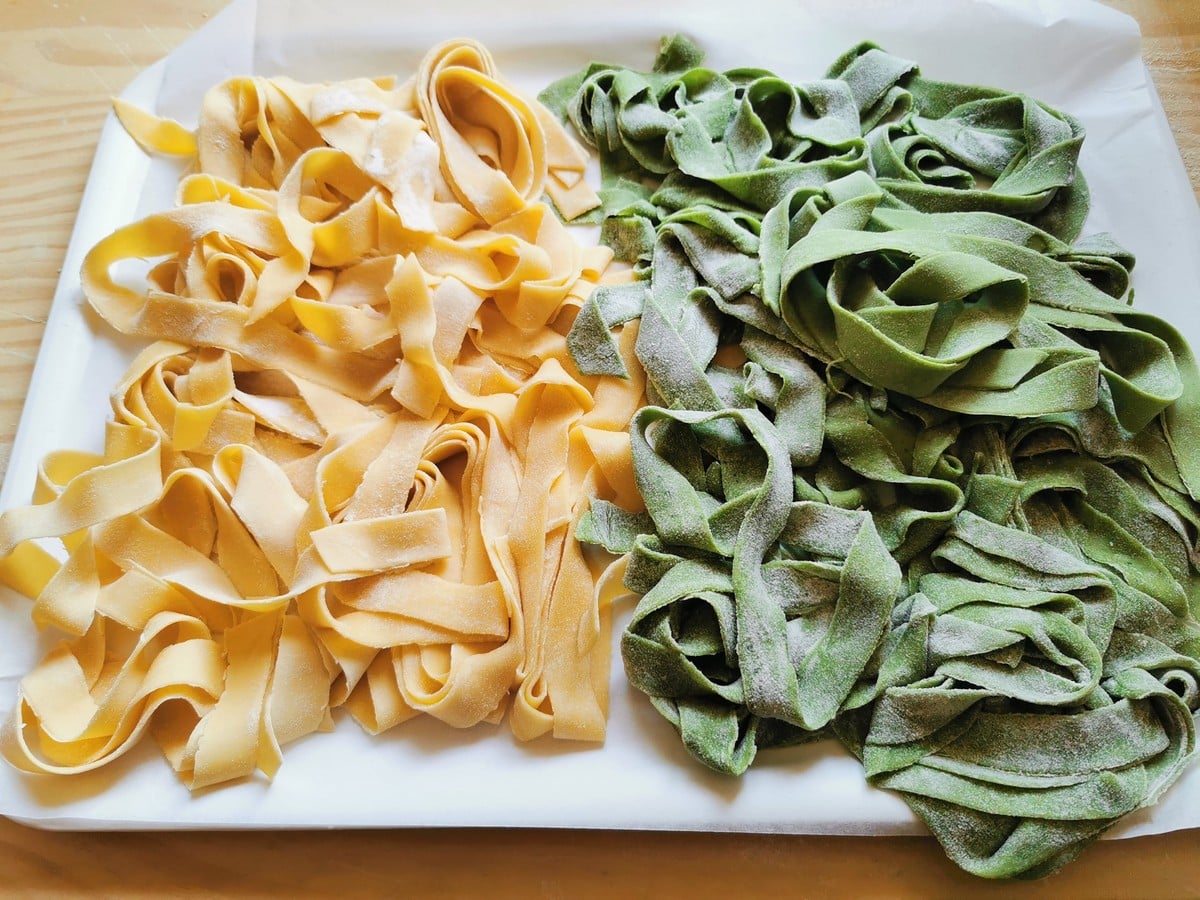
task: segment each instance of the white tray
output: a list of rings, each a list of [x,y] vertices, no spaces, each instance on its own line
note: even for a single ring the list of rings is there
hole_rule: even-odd
[[[609,0],[583,10],[545,0],[510,5],[501,18],[491,0],[442,4],[411,19],[392,1],[238,0],[173,54],[141,75],[122,96],[146,108],[193,123],[202,91],[230,74],[287,74],[306,80],[411,72],[426,49],[447,36],[473,36],[487,43],[507,77],[531,92],[595,58],[648,68],[661,35],[684,30],[708,50],[711,67],[761,66],[797,80],[818,77],[839,53],[867,37],[921,63],[927,76],[1022,89],[1081,118],[1090,132],[1081,158],[1095,197],[1087,232],[1110,230],[1139,257],[1135,278],[1138,305],[1168,317],[1199,347],[1200,217],[1189,182],[1143,63],[1135,23],[1089,0],[990,0],[864,0],[807,4],[789,0],[690,3],[679,12],[634,0]],[[105,770],[70,778],[27,777],[0,763],[0,814],[42,827],[68,829],[450,826],[527,826],[866,834],[920,833],[922,828],[897,796],[866,786],[858,763],[831,742],[765,753],[740,781],[708,773],[688,758],[670,727],[626,684],[615,655],[609,737],[602,748],[541,740],[525,746],[512,740],[505,725],[460,732],[421,718],[373,739],[344,716],[333,734],[316,734],[286,748],[283,768],[273,783],[255,780],[191,796],[149,742]],[[0,510],[27,502],[40,458],[55,447],[100,448],[110,389],[135,349],[84,311],[77,272],[86,249],[114,228],[172,202],[177,171],[169,162],[147,159],[111,118],[102,134],[59,283],[0,499]],[[28,601],[0,590],[0,715],[8,715],[19,678],[47,649],[30,622]],[[1200,767],[1193,767],[1156,808],[1131,816],[1115,834],[1126,837],[1200,825]]]

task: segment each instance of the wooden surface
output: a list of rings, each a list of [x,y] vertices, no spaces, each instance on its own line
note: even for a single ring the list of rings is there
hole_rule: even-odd
[[[931,838],[890,839],[498,830],[307,833],[62,834],[37,831],[0,819],[0,896],[340,895],[590,897],[732,897],[751,891],[764,897],[841,896],[866,897],[1200,897],[1200,830],[1100,844],[1054,878],[1027,885],[994,885],[971,878],[950,865]],[[166,53],[224,5],[221,0],[0,0],[0,477],[5,469],[38,345],[108,100],[141,69]],[[1145,36],[1144,50],[1195,187],[1200,188],[1200,0],[1108,0],[1138,20]]]

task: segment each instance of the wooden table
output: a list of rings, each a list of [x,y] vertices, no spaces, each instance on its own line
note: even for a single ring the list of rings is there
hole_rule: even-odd
[[[762,896],[946,897],[959,896],[1200,897],[1200,831],[1101,843],[1054,878],[1024,886],[981,883],[948,863],[933,839],[495,830],[292,833],[61,834],[37,831],[0,819],[0,896],[94,895],[340,895],[592,897],[658,896],[729,897],[751,890]],[[224,5],[221,0],[0,0],[0,403],[0,476],[7,462],[39,342],[108,100],[140,70],[162,56]],[[1107,0],[1139,21],[1145,36],[1145,52],[1196,190],[1200,190],[1200,0]]]

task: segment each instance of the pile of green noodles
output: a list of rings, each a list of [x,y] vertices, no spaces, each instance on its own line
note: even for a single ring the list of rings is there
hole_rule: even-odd
[[[1177,330],[1127,303],[1132,258],[1106,237],[1080,238],[1089,196],[1076,162],[1085,133],[1077,121],[1024,95],[927,79],[914,64],[865,43],[835,61],[825,79],[796,85],[762,70],[710,71],[687,39],[665,40],[651,72],[596,64],[550,87],[541,97],[598,150],[602,168],[602,236],[637,273],[633,284],[600,288],[582,310],[568,340],[581,370],[626,375],[612,332],[638,319],[637,355],[647,374],[649,403],[632,422],[633,461],[645,512],[596,503],[579,534],[630,558],[626,585],[642,597],[621,642],[626,671],[701,763],[740,775],[762,748],[833,736],[861,760],[869,782],[901,794],[961,867],[987,877],[1041,877],[1069,861],[1122,816],[1156,801],[1192,758],[1200,693],[1197,550],[1200,473],[1200,372]]]

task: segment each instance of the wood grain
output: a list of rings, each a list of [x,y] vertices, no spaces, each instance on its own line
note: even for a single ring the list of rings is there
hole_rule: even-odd
[[[43,832],[0,819],[0,896],[374,896],[673,897],[729,897],[751,889],[762,896],[947,897],[1200,897],[1200,831],[1101,843],[1054,878],[1024,886],[984,884],[951,866],[931,838],[885,839],[748,835],[479,830],[282,833],[70,834]],[[166,53],[223,6],[223,0],[0,0],[0,348],[0,471],[3,475],[65,249],[109,99],[141,69]],[[1196,0],[1108,0],[1110,5],[1137,18],[1145,36],[1144,51],[1195,188],[1200,193],[1200,7]]]

